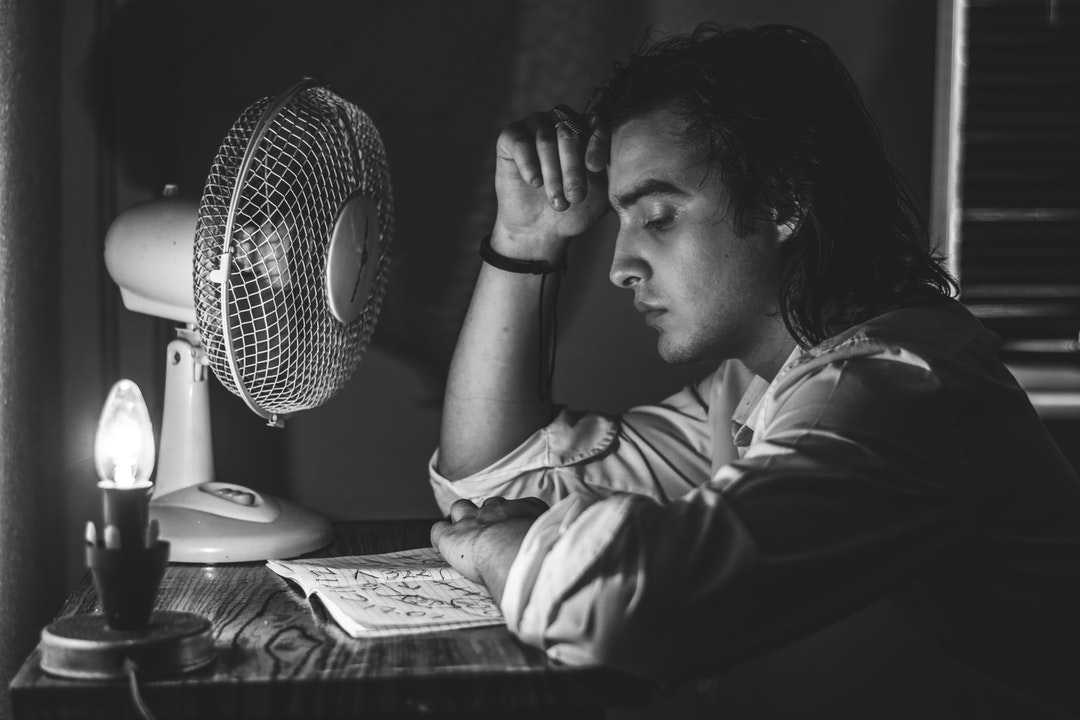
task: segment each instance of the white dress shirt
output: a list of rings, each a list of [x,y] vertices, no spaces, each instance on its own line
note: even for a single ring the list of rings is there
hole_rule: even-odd
[[[725,361],[712,375],[653,406],[636,407],[616,417],[565,410],[506,457],[470,477],[451,482],[437,472],[437,451],[429,467],[436,498],[444,511],[458,498],[538,496],[553,505],[530,529],[508,576],[502,604],[511,631],[565,663],[604,663],[662,681],[706,677],[802,639],[884,600],[965,668],[1058,706],[1075,705],[1080,627],[1080,484],[1020,388],[998,358],[996,338],[954,300],[887,313],[792,356],[769,384],[736,361]]]

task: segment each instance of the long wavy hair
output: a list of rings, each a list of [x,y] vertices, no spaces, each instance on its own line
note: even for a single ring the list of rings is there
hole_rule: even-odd
[[[928,231],[908,187],[887,156],[880,133],[849,73],[826,43],[802,29],[781,25],[726,29],[708,22],[690,34],[648,43],[625,62],[617,63],[610,79],[593,93],[589,106],[613,130],[630,120],[660,109],[672,110],[686,122],[681,136],[717,174],[725,190],[735,231],[746,236],[760,220],[792,225],[794,232],[780,247],[779,310],[790,333],[804,349],[887,310],[956,295],[957,283],[930,250]]]

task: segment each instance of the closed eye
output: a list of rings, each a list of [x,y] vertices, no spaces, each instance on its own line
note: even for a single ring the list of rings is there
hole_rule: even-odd
[[[644,223],[644,228],[650,230],[657,231],[666,229],[672,225],[675,219],[674,213],[665,213],[649,220]]]

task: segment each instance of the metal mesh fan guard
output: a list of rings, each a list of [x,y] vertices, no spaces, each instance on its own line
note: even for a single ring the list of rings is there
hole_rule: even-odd
[[[224,139],[211,168],[200,203],[194,249],[194,291],[197,321],[207,359],[223,386],[243,398],[254,411],[271,420],[324,403],[344,386],[358,365],[372,333],[385,292],[392,237],[393,202],[385,150],[375,126],[365,113],[313,81],[304,81],[277,98],[265,98],[247,107]],[[378,221],[377,257],[365,257],[366,262],[377,262],[371,289],[358,317],[344,324],[329,311],[325,275],[331,235],[343,206],[358,195],[373,199]]]

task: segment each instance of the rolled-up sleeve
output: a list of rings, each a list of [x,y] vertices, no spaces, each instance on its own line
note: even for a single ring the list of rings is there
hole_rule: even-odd
[[[512,452],[475,474],[453,481],[438,473],[438,449],[429,461],[429,476],[437,502],[444,513],[454,501],[463,498],[478,502],[488,497],[539,497],[551,505],[572,494],[595,500],[621,491],[665,500],[677,497],[708,480],[711,468],[712,446],[709,404],[715,376],[711,376],[681,390],[656,405],[636,407],[617,417],[562,408],[550,424],[534,433]]]
[[[552,507],[530,530],[510,571],[502,603],[509,626],[524,639],[569,663],[605,663],[660,680],[700,676],[726,663],[780,645],[863,607],[950,553],[966,521],[963,467],[957,455],[948,398],[933,370],[911,353],[866,351],[862,356],[810,363],[777,378],[766,395],[757,431],[745,457],[720,468],[708,482],[674,500],[629,493],[573,496]]]

